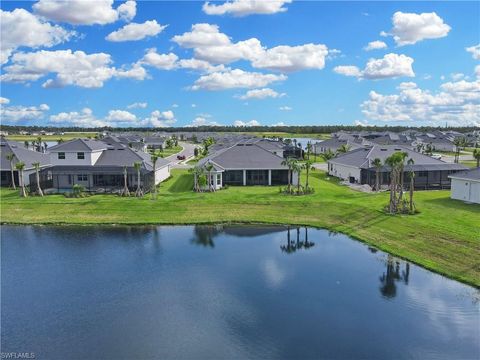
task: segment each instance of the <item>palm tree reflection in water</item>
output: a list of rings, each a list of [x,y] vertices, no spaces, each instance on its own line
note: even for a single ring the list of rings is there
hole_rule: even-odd
[[[397,293],[397,287],[396,282],[402,282],[406,285],[408,285],[410,272],[410,266],[408,262],[405,263],[405,269],[401,270],[400,262],[392,257],[393,256],[389,255],[386,262],[386,270],[379,279],[381,283],[380,290],[382,296],[388,299],[394,298]]]
[[[300,227],[296,227],[296,241],[291,241],[291,230],[288,226],[287,233],[287,244],[281,245],[280,248],[284,253],[290,254],[295,252],[301,249],[307,250],[315,245],[315,243],[308,241],[308,228],[306,227],[304,228],[305,232],[304,239],[302,242],[300,239]]]

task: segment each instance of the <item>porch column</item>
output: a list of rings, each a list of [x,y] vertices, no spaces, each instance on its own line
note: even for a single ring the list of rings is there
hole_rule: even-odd
[[[271,176],[271,171],[269,168],[268,173],[268,185],[270,186],[272,185]]]
[[[243,186],[246,186],[246,170],[243,170]]]

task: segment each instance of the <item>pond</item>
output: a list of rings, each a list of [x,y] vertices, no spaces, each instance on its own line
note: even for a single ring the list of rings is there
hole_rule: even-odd
[[[478,359],[480,354],[479,339],[479,292],[475,289],[395,258],[346,236],[318,229],[259,226],[219,226],[97,227],[1,226],[1,296],[2,352],[33,352],[37,359],[111,359],[182,358],[187,359],[248,358],[301,359],[305,358],[426,359]]]

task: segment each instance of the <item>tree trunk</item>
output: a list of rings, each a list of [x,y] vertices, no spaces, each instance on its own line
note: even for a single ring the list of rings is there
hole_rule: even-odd
[[[297,183],[297,194],[300,194],[300,185],[301,187],[300,178],[301,174],[299,170],[298,174]]]
[[[290,168],[288,171],[288,192],[291,193],[291,189],[292,177],[292,172]]]
[[[410,213],[413,213],[413,202],[414,184],[414,175],[413,171],[411,175],[410,186],[410,200],[409,204],[410,209]]]
[[[141,179],[140,174],[140,170],[137,170],[137,187],[135,195],[138,197],[142,197],[143,195],[143,191],[142,191],[140,183]]]
[[[128,183],[127,181],[128,177],[126,169],[124,169],[124,188],[122,192],[122,195],[125,196],[130,196],[130,193],[128,187]]]
[[[40,170],[36,169],[36,175],[37,189],[37,193],[38,195],[43,197],[43,195],[44,195],[40,185],[40,180],[39,171]]]
[[[157,197],[156,179],[156,162],[154,162],[153,165],[153,199],[156,199]]]
[[[309,169],[307,165],[306,172],[306,189],[308,192],[309,178]]]
[[[20,196],[22,197],[26,197],[26,192],[23,179],[23,170],[20,170],[19,173],[19,178]]]
[[[10,163],[11,171],[11,177],[12,187],[15,191],[16,189],[16,188],[14,176],[13,162]]]
[[[378,191],[379,191],[379,174],[380,176],[379,171],[379,169],[377,169],[376,172],[375,190]]]

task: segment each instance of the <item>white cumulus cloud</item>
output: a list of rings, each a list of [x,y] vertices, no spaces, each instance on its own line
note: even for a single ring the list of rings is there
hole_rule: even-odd
[[[137,102],[133,103],[127,106],[128,109],[142,108],[146,108],[148,106],[147,102]]]
[[[68,31],[57,25],[53,25],[38,18],[34,15],[24,9],[19,8],[10,12],[6,11],[0,10],[0,29],[1,33],[0,58],[1,64],[5,64],[11,55],[17,48],[22,47],[38,48],[41,47],[51,47],[69,40],[76,33],[72,31]]]
[[[400,11],[393,14],[392,21],[393,27],[390,33],[398,46],[411,45],[426,39],[435,39],[447,36],[451,28],[450,26],[445,23],[442,18],[438,16],[435,12],[418,14],[414,13],[404,13]]]
[[[175,69],[177,65],[178,56],[173,53],[161,54],[157,53],[156,49],[152,48],[147,50],[147,52],[144,56],[139,63],[142,64],[146,64],[154,67],[158,69],[167,70]]]
[[[476,60],[480,60],[480,44],[472,46],[466,48],[465,50],[470,53],[471,53],[473,58]]]
[[[132,23],[128,24],[117,30],[107,35],[105,39],[109,41],[115,42],[134,41],[141,40],[147,37],[155,36],[162,32],[168,25],[159,25],[156,20],[153,20],[142,23]]]
[[[413,122],[421,122],[433,125],[443,125],[447,122],[450,125],[467,126],[480,126],[480,80],[470,82],[463,80],[456,82],[448,82],[441,85],[440,90],[435,93],[418,88],[413,82],[399,87],[400,93],[391,95],[383,95],[373,91],[370,92],[369,99],[363,102],[361,106],[362,112],[368,119],[389,122],[394,121]]]
[[[266,74],[255,72],[248,72],[238,69],[224,71],[204,75],[197,79],[192,87],[192,90],[221,90],[237,88],[254,88],[263,87],[273,82],[282,81],[287,79],[286,75]]]
[[[119,19],[129,21],[133,19],[136,14],[136,1],[128,1],[122,4],[115,9],[111,6],[114,4],[114,0],[97,0],[93,1],[77,0],[40,0],[32,6],[35,13],[53,21],[69,23],[75,25],[89,25],[98,24],[103,25],[115,22]]]
[[[237,120],[235,122],[234,120],[233,126],[238,127],[245,127],[258,126],[262,125],[256,120],[253,120],[245,122],[246,121]]]
[[[380,49],[385,49],[387,48],[387,44],[386,43],[382,41],[377,40],[375,41],[369,42],[364,48],[365,51],[368,51]]]
[[[261,0],[234,0],[232,1],[227,1],[222,4],[218,5],[207,2],[204,4],[202,8],[205,13],[209,15],[220,15],[231,14],[234,16],[241,17],[256,14],[273,14],[287,11],[287,9],[284,5],[292,2],[292,0],[267,0],[269,1]]]
[[[0,104],[3,104],[0,108],[0,117],[4,123],[7,122],[14,122],[23,121],[38,120],[44,118],[45,113],[51,108],[46,104],[41,104],[38,106],[8,106],[10,100],[1,96],[0,100]]]
[[[412,65],[414,61],[412,58],[402,54],[400,55],[394,53],[390,53],[379,59],[370,59],[363,70],[361,70],[355,66],[338,66],[334,68],[334,71],[342,75],[366,79],[372,79],[374,80],[379,79],[403,77],[414,77],[415,74],[412,68]]]
[[[279,93],[274,90],[270,88],[263,88],[261,89],[255,89],[247,91],[244,95],[238,96],[237,97],[242,100],[253,99],[277,98],[287,95],[284,93]]]
[[[0,77],[3,82],[17,82],[22,83],[30,81],[34,81],[54,73],[55,78],[47,80],[41,85],[46,88],[59,87],[70,85],[88,88],[95,88],[102,87],[104,82],[114,77],[142,80],[146,77],[146,71],[140,65],[134,65],[130,70],[122,68],[118,69],[112,66],[112,60],[110,54],[102,53],[87,54],[82,51],[63,50],[51,51],[42,50],[37,52],[27,53],[17,53],[12,56],[12,65],[4,67],[4,73]]]

